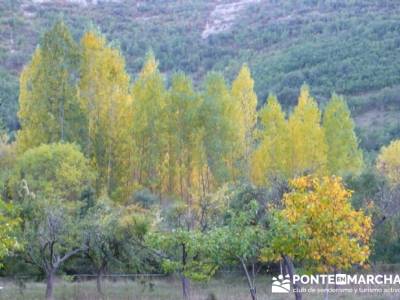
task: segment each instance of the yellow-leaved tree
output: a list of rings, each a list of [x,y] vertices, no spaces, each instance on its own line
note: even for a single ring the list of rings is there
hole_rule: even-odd
[[[79,85],[79,96],[80,104],[85,115],[88,129],[84,147],[85,152],[98,172],[97,188],[98,192],[104,191],[109,195],[124,201],[131,191],[132,181],[133,148],[131,137],[132,113],[132,98],[129,93],[130,78],[125,69],[125,63],[120,51],[107,45],[104,37],[97,33],[90,31],[85,33],[81,40],[82,50],[81,78]]]
[[[324,131],[320,124],[321,118],[321,114],[318,108],[316,101],[311,97],[308,85],[302,85],[297,105],[289,118],[290,150],[290,156],[289,161],[291,177],[294,177],[309,174],[322,174],[326,173],[327,157],[327,148]]]
[[[158,68],[158,64],[152,52],[147,54],[145,63],[133,88],[134,104],[132,124],[133,132],[133,138],[135,145],[135,152],[134,154],[135,164],[134,176],[136,181],[140,186],[148,188],[154,193],[158,192],[161,197],[162,184],[167,175],[166,140],[165,104],[167,95],[163,78]]]
[[[250,176],[250,157],[252,149],[254,145],[254,132],[257,119],[257,96],[254,90],[254,81],[251,76],[250,70],[246,64],[244,64],[241,69],[234,82],[233,80],[231,94],[233,99],[239,107],[239,118],[237,121],[239,124],[238,128],[243,145],[237,144],[243,148],[238,148],[239,151],[243,151],[242,155],[244,171],[244,175],[248,180]]]
[[[348,107],[343,97],[333,94],[324,111],[323,118],[323,126],[325,133],[326,140],[328,148],[327,163],[329,173],[334,175],[345,176],[351,174],[356,174],[361,171],[363,164],[363,160],[362,153],[358,146],[358,141],[354,130],[355,126],[350,114]]]
[[[178,73],[173,76],[170,90],[166,99],[166,136],[167,143],[166,152],[168,171],[163,190],[170,195],[177,196],[188,204],[200,196],[202,190],[201,185],[200,175],[206,164],[203,153],[202,142],[203,132],[200,120],[199,113],[201,102],[200,96],[194,91],[191,80],[182,73]]]
[[[306,176],[291,180],[292,191],[284,195],[283,202],[285,208],[275,213],[271,227],[271,245],[264,250],[263,260],[277,259],[282,258],[302,262],[310,270],[329,273],[338,270],[347,270],[355,264],[364,265],[369,257],[370,251],[369,243],[372,231],[372,219],[363,212],[353,209],[350,199],[352,193],[345,188],[340,177],[333,176],[320,178]]]
[[[289,143],[290,145],[288,123],[277,99],[275,95],[270,95],[268,98],[267,103],[261,110],[259,114],[260,116],[261,129],[259,133],[259,145],[252,155],[251,164],[251,172],[253,182],[258,185],[267,185],[276,179],[286,179],[289,175],[289,162],[290,158]]]
[[[378,170],[386,179],[391,186],[398,186],[400,183],[400,140],[394,140],[387,146],[382,147],[376,161],[376,166]]]

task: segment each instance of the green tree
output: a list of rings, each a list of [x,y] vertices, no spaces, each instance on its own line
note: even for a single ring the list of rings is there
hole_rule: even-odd
[[[102,277],[108,272],[120,268],[124,269],[133,261],[141,260],[146,261],[144,255],[150,255],[143,250],[144,246],[143,239],[149,230],[150,224],[148,217],[149,213],[142,209],[136,206],[121,206],[112,202],[106,198],[101,198],[91,207],[87,211],[85,215],[84,226],[87,237],[85,255],[89,260],[95,271],[97,276],[97,288],[99,295],[104,296],[102,289]]]
[[[167,93],[165,89],[163,77],[158,69],[158,64],[153,54],[150,52],[147,56],[146,61],[133,87],[134,105],[132,124],[135,147],[135,165],[134,176],[136,181],[140,186],[149,188],[154,193],[161,193],[162,183],[166,176],[166,160],[165,156],[166,142],[166,123],[164,119],[165,113],[165,105]]]
[[[342,176],[353,174],[358,174],[361,170],[363,163],[362,152],[358,147],[358,143],[356,135],[354,131],[355,126],[350,114],[350,112],[344,99],[336,94],[333,94],[325,109],[323,117],[323,126],[325,134],[326,142],[328,146],[327,158],[328,158],[327,164],[330,174]]]
[[[21,250],[22,246],[18,239],[18,231],[21,221],[19,217],[16,209],[13,203],[7,203],[0,199],[0,260],[9,255],[14,251]],[[2,265],[0,262],[0,268]]]
[[[50,198],[59,197],[65,200],[79,200],[84,189],[91,185],[91,183],[94,178],[94,174],[91,170],[88,161],[74,144],[66,144],[58,143],[49,145],[45,144],[27,151],[18,158],[10,182],[14,195],[15,200],[21,198],[23,194],[21,191],[25,190],[29,185],[30,193],[39,197]]]
[[[18,206],[21,212],[22,225],[20,238],[25,249],[22,253],[23,259],[27,262],[40,269],[46,276],[46,299],[50,300],[54,299],[53,293],[55,277],[58,271],[66,261],[77,254],[83,252],[86,248],[86,235],[83,229],[82,218],[80,212],[80,203],[76,201],[63,201],[63,199],[55,195],[48,198],[37,196],[30,191],[27,185],[21,192],[21,196],[18,202]]]
[[[175,203],[162,212],[164,222],[154,231],[147,236],[146,244],[156,251],[157,255],[161,260],[161,266],[165,272],[178,274],[181,280],[182,288],[182,294],[184,299],[190,299],[190,280],[195,280],[200,281],[209,279],[214,274],[218,267],[210,258],[210,249],[207,242],[207,232],[203,230],[199,223],[201,215],[206,218],[212,215],[212,209],[202,210],[202,213],[197,214],[193,211],[190,211],[187,204],[180,201]]]
[[[208,177],[212,177],[215,186],[217,187],[222,183],[232,180],[238,180],[240,173],[237,164],[240,152],[240,131],[239,125],[237,120],[240,120],[238,103],[234,102],[227,87],[224,79],[222,75],[218,73],[209,73],[205,79],[201,112],[201,121],[204,127],[204,145],[205,153],[211,173]],[[212,180],[209,180],[209,186],[212,186]]]
[[[84,127],[77,97],[77,86],[79,62],[79,49],[63,22],[57,22],[52,29],[45,34],[34,54],[31,61],[25,68],[21,75],[20,84],[20,95],[19,99],[20,107],[18,114],[21,125],[21,129],[18,134],[18,143],[20,152],[44,143],[50,143],[62,141],[80,142],[81,131]]]
[[[259,271],[258,263],[261,252],[266,243],[266,235],[267,231],[259,219],[261,208],[255,198],[238,210],[230,208],[227,212],[227,220],[223,226],[215,227],[207,236],[207,247],[210,251],[215,264],[221,267],[227,265],[235,265],[239,264],[242,268],[246,278],[252,300],[257,300],[256,277]]]

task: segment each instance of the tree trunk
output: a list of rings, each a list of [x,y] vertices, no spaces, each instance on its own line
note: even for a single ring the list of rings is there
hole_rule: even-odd
[[[185,300],[189,300],[190,298],[190,283],[189,281],[182,272],[181,276],[182,286],[183,297]],[[186,246],[183,242],[182,247],[182,264],[184,268],[185,268],[187,261],[187,255]]]
[[[252,300],[257,300],[256,288],[255,284],[255,280],[254,263],[252,267],[253,267],[252,277],[251,277],[249,272],[247,269],[246,263],[244,261],[241,257],[238,257],[240,261],[245,272],[246,277],[248,284],[248,285]]]
[[[52,300],[54,299],[53,294],[53,288],[54,284],[55,272],[56,271],[52,270],[47,274],[47,280],[46,285],[47,283],[46,290],[46,294],[45,296],[46,300]]]
[[[285,264],[291,280],[292,283],[293,281],[293,276],[295,271],[293,263],[289,257],[285,255],[282,255]],[[293,284],[293,288],[296,290],[295,294],[295,298],[296,300],[300,300],[302,299],[302,295],[299,291],[300,286],[297,284]]]
[[[100,269],[97,274],[96,283],[97,291],[99,295],[100,295],[102,299],[103,298],[103,294],[104,296],[102,289],[102,281],[103,273]]]
[[[186,278],[182,273],[181,278],[182,286],[183,298],[183,299],[188,300],[190,299],[190,283],[188,278]]]

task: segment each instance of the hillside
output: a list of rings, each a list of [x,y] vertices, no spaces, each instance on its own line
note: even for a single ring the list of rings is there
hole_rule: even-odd
[[[400,124],[396,115],[400,108],[400,7],[397,0],[305,0],[289,1],[267,0],[226,0],[220,1],[202,0],[154,0],[148,1],[124,0],[2,0],[0,4],[0,116],[9,130],[15,130],[18,126],[16,118],[18,87],[18,76],[23,66],[29,59],[42,33],[57,19],[63,18],[78,40],[85,27],[98,26],[108,39],[119,45],[125,56],[129,72],[134,76],[143,62],[146,51],[151,48],[160,62],[160,70],[168,74],[180,69],[191,75],[199,83],[208,70],[221,70],[230,80],[237,73],[241,64],[246,61],[250,66],[256,82],[256,89],[260,102],[264,101],[269,91],[275,92],[288,109],[295,102],[300,85],[305,81],[310,85],[313,93],[323,105],[332,91],[346,95],[358,125],[363,147],[367,150],[374,150],[394,137],[400,136]]]

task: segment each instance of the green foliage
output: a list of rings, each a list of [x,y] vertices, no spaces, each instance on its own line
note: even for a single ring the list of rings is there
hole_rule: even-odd
[[[135,207],[129,206],[125,207],[116,205],[109,199],[105,198],[100,198],[96,204],[89,208],[85,215],[84,222],[85,222],[84,229],[87,234],[87,238],[85,254],[86,254],[98,275],[115,270],[125,270],[127,266],[134,267],[139,271],[150,269],[143,264],[147,262],[148,251],[144,251],[144,237],[148,232],[150,227],[149,214],[142,210]]]
[[[57,22],[52,29],[45,34],[30,63],[23,71],[20,82],[20,109],[18,114],[22,129],[18,132],[19,148],[20,152],[44,143],[49,143],[63,141],[79,141],[79,133],[82,126],[80,108],[78,103],[76,86],[78,77],[79,55],[79,50],[68,29],[62,22]]]
[[[188,231],[184,229],[179,229],[168,233],[164,232],[154,233],[150,234],[147,240],[147,244],[156,249],[160,249],[163,257],[162,262],[162,267],[166,273],[177,273],[193,280],[203,281],[210,279],[217,269],[216,265],[213,264],[209,257],[209,250],[205,234],[199,231]]]
[[[79,200],[84,189],[89,186],[94,178],[94,173],[92,172],[88,161],[79,150],[78,146],[71,144],[65,144],[60,143],[49,145],[45,144],[27,151],[17,159],[13,173],[10,180],[10,184],[15,198],[19,199],[28,191],[36,195],[37,198],[50,198],[59,197],[65,200]]]
[[[326,142],[328,146],[328,169],[330,174],[345,176],[351,174],[357,174],[361,170],[363,162],[361,150],[358,147],[358,142],[354,130],[354,123],[351,118],[349,110],[346,103],[343,98],[333,94],[331,99],[325,108],[323,118],[323,126],[325,133]]]
[[[217,182],[220,183],[236,177],[235,155],[237,148],[241,144],[240,133],[240,124],[237,124],[239,108],[238,103],[234,102],[224,80],[222,74],[218,73],[211,73],[207,75],[204,84],[203,101],[201,109],[201,121],[204,127],[204,146],[209,166]]]
[[[18,231],[21,220],[18,216],[15,206],[11,203],[6,203],[2,200],[0,200],[0,260],[9,255],[14,251],[22,250],[22,245],[17,239]],[[3,266],[0,262],[0,267]]]
[[[149,53],[139,76],[133,87],[132,91],[134,100],[133,119],[132,121],[133,135],[135,139],[135,151],[134,155],[135,163],[135,177],[139,185],[149,187],[152,192],[161,188],[162,183],[160,179],[163,174],[163,167],[166,141],[164,132],[165,124],[164,115],[165,103],[167,94],[165,89],[163,77],[158,68],[158,64],[153,54]]]

